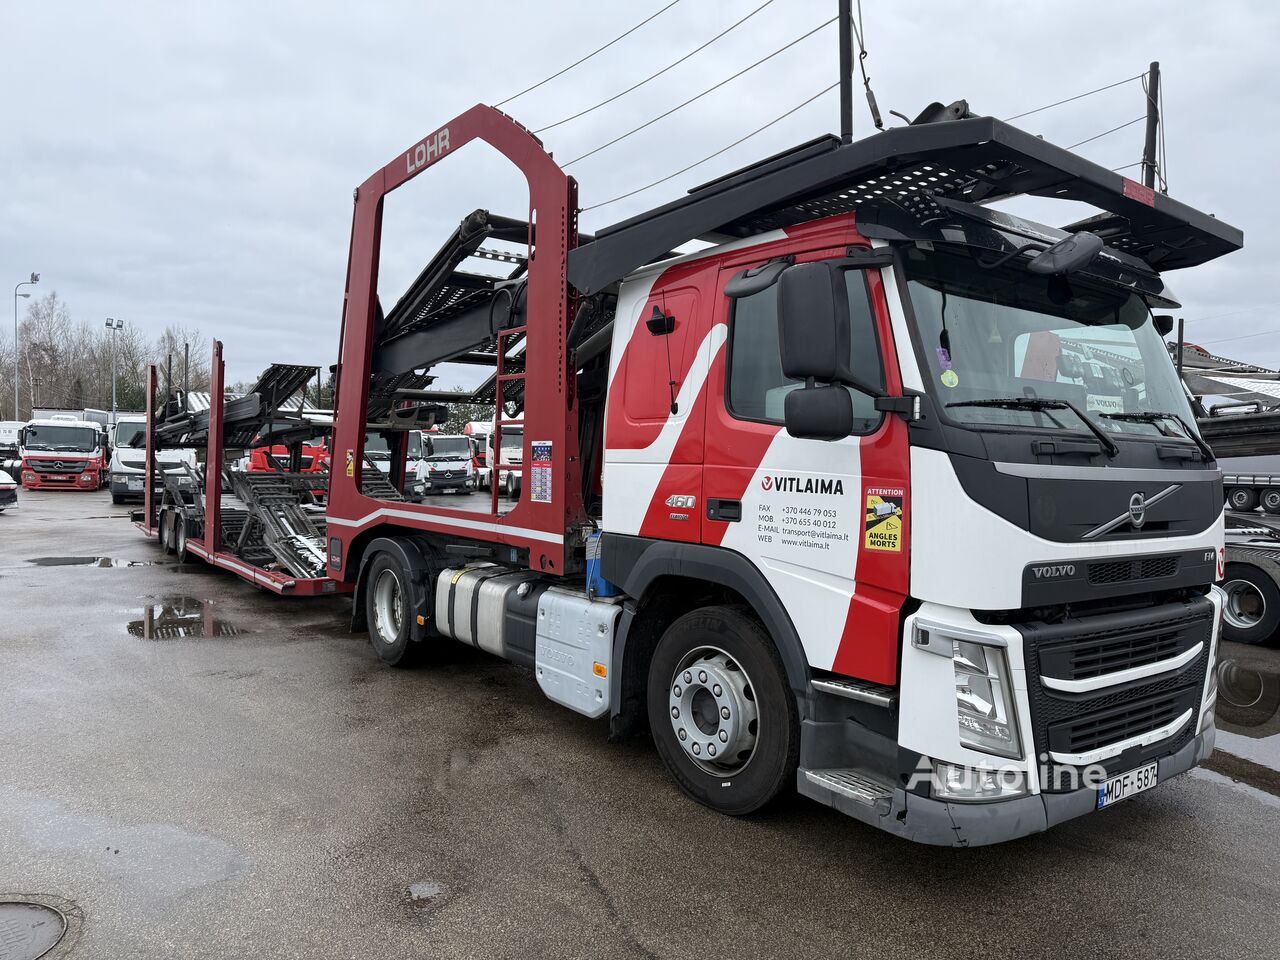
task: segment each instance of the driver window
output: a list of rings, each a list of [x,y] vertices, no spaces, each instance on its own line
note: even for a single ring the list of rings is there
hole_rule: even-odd
[[[778,331],[777,283],[758,293],[733,300],[729,345],[727,407],[737,419],[782,423],[786,394],[802,386],[801,382],[785,377],[782,372]],[[883,368],[876,335],[873,309],[864,270],[846,270],[845,277],[851,324],[851,370],[867,383],[883,386]],[[883,416],[874,408],[874,397],[848,386],[853,401],[854,411],[854,433],[864,434],[875,431]]]

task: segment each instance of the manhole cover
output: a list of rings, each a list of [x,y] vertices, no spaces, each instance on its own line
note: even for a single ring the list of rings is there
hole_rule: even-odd
[[[0,960],[35,960],[43,956],[59,942],[66,930],[64,918],[59,911],[39,904],[18,902],[0,902]]]

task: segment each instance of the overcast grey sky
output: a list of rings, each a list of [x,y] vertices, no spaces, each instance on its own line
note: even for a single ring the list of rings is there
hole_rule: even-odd
[[[0,6],[0,288],[7,290],[34,269],[68,301],[76,318],[120,317],[154,335],[174,320],[225,340],[229,379],[251,379],[271,360],[329,365],[336,356],[353,187],[426,134],[476,102],[496,102],[567,64],[665,5],[668,0],[522,2],[90,2],[6,0]],[[1215,352],[1280,366],[1280,296],[1274,288],[1277,130],[1274,49],[1280,34],[1280,6],[1274,3],[1034,2],[903,3],[863,0],[870,72],[882,108],[913,115],[931,100],[968,99],[974,112],[1006,117],[1141,72],[1153,58],[1163,64],[1170,194],[1243,228],[1247,248],[1223,261],[1170,277],[1184,303],[1189,339],[1209,342]],[[695,104],[571,168],[587,207],[692,163],[800,103],[836,79],[836,34],[831,26]],[[558,159],[569,160],[719,81],[834,15],[837,0],[776,0],[747,23],[651,84],[544,137]],[[764,0],[684,0],[600,56],[504,108],[531,128],[541,127],[625,88],[710,38]],[[520,183],[490,157],[441,164],[389,199],[381,292],[393,301],[456,222],[476,206],[521,216],[527,203]],[[660,187],[583,217],[588,231],[674,197],[693,184],[839,126],[834,91],[730,152]],[[1141,87],[1131,83],[1017,123],[1065,146],[1139,116],[1144,108]],[[1141,123],[1081,147],[1080,152],[1111,168],[1139,159]],[[1041,204],[1030,212],[1059,225],[1076,215]],[[871,127],[859,96],[855,130],[863,136]]]

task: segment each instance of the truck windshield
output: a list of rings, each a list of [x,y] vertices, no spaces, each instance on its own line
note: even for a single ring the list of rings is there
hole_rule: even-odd
[[[502,433],[501,443],[503,451],[512,452],[510,451],[521,452],[523,445],[523,433],[522,428],[505,428]]]
[[[1190,438],[1192,415],[1163,340],[1154,327],[1148,307],[1139,295],[1092,286],[1081,279],[1037,275],[1015,265],[985,270],[968,254],[910,249],[905,258],[908,287],[928,371],[927,384],[952,420],[968,424],[1080,431],[1087,427],[1072,414],[1071,406],[1099,429],[1112,434]]]
[[[121,422],[116,427],[114,443],[116,447],[128,447],[132,445],[133,441],[144,433],[145,424],[141,422]]]
[[[468,439],[464,437],[430,437],[429,460],[451,460],[468,459],[470,455],[470,444]]]
[[[366,433],[364,452],[372,460],[389,460],[390,454],[388,443],[381,434],[371,431]]]
[[[26,427],[24,445],[28,450],[44,450],[85,453],[91,452],[99,447],[99,435],[96,429],[89,427],[35,425]]]

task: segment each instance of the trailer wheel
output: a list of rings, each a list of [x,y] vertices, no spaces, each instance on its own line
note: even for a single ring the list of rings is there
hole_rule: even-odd
[[[174,549],[174,516],[172,510],[163,510],[160,516],[158,535],[163,554],[172,554]]]
[[[1265,512],[1272,514],[1280,514],[1280,489],[1266,489],[1261,496],[1261,504]]]
[[[1222,588],[1225,594],[1223,635],[1225,639],[1246,644],[1261,644],[1273,639],[1280,625],[1280,590],[1270,576],[1258,567],[1240,563],[1228,563],[1225,568],[1225,576]]]
[[[1227,496],[1228,503],[1233,510],[1242,511],[1253,511],[1258,505],[1258,496],[1256,491],[1247,487],[1236,487],[1229,490]]]
[[[187,541],[186,522],[185,517],[180,517],[175,514],[174,533],[174,550],[177,562],[180,564],[185,563],[187,556]]]
[[[752,813],[769,803],[795,778],[799,749],[799,721],[778,651],[759,622],[741,607],[717,606],[695,610],[675,620],[660,639],[650,664],[647,691],[648,719],[659,756],[685,795],[719,812],[737,816]]]
[[[408,666],[419,646],[410,642],[410,605],[408,575],[397,557],[383,550],[371,561],[365,586],[366,618],[371,643],[379,659],[391,666]]]

